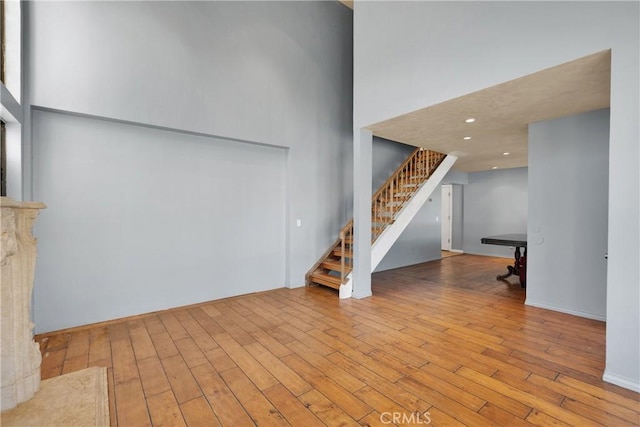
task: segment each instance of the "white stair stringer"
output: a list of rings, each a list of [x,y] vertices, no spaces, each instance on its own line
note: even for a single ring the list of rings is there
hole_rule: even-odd
[[[413,196],[400,211],[396,214],[394,222],[385,228],[372,246],[371,255],[371,269],[372,273],[393,245],[415,216],[419,210],[435,190],[439,187],[440,183],[446,174],[451,168],[457,159],[456,156],[447,155],[428,179],[422,185]],[[352,273],[348,273],[346,282],[339,287],[339,299],[346,299],[352,297],[353,284]]]
[[[447,155],[436,169],[431,175],[420,187],[414,195],[396,215],[393,224],[387,226],[372,245],[371,256],[371,267],[372,273],[396,241],[431,195],[439,186],[444,177],[456,161],[457,156]],[[350,275],[349,278],[348,282],[340,287],[340,298],[342,298],[342,286],[352,288]]]

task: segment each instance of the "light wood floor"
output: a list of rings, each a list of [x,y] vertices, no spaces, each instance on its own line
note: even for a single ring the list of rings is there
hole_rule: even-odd
[[[294,426],[383,425],[404,424],[444,426],[598,425],[627,426],[640,424],[639,394],[600,381],[604,365],[604,323],[524,306],[524,292],[513,278],[512,285],[494,280],[509,261],[504,259],[463,255],[374,275],[374,297],[361,300],[338,300],[334,291],[326,288],[281,289],[162,312],[112,324],[38,337],[43,353],[42,377],[47,378],[91,366],[108,367],[112,427],[177,425],[208,426],[290,425]]]

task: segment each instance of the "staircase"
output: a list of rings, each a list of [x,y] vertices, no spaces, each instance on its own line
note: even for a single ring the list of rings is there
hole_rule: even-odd
[[[445,159],[446,155],[418,147],[376,192],[372,198],[372,221],[371,240],[373,245],[396,222],[400,214]],[[314,284],[339,289],[349,281],[353,263],[353,218],[340,230],[338,238],[321,257],[305,276],[305,280],[307,287]],[[438,183],[447,171],[439,173]],[[394,242],[404,228],[395,233]]]

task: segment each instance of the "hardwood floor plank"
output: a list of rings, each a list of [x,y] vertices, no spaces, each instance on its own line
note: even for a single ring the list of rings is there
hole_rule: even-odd
[[[180,405],[180,408],[186,425],[189,426],[217,427],[222,425],[209,404],[209,403],[205,397],[200,397],[184,403]]]
[[[192,399],[196,398],[202,395],[202,392],[196,381],[193,377],[189,369],[183,359],[179,356],[174,356],[166,359],[161,359],[161,363],[163,367],[177,401],[180,404]]]
[[[457,371],[463,376],[485,386],[519,401],[524,404],[540,410],[557,419],[572,425],[589,426],[594,426],[598,424],[580,415],[561,408],[533,395],[504,384],[494,378],[488,377],[464,367]]]
[[[84,369],[88,367],[88,354],[86,354],[81,356],[73,358],[65,358],[64,364],[62,370],[62,375],[66,374]]]
[[[625,392],[625,395],[621,395],[583,382],[562,374],[556,378],[556,381],[563,384],[588,393],[593,396],[629,409],[639,412],[640,410],[640,400],[638,394],[625,389],[620,388],[619,392]],[[625,396],[628,393],[636,398],[629,398]]]
[[[565,397],[561,394],[547,389],[543,387],[539,387],[532,383],[520,378],[514,377],[506,373],[499,370],[491,377],[505,384],[534,395],[539,398],[546,400],[548,402],[559,406]]]
[[[66,353],[66,347],[61,349],[48,351],[42,354],[41,373],[41,378],[46,379],[54,377],[61,375],[65,359]]]
[[[562,403],[561,407],[572,412],[581,414],[581,415],[605,426],[623,426],[627,425],[632,426],[636,426],[640,425],[640,415],[631,416],[631,420],[626,417],[624,419],[614,415],[609,411],[594,407],[568,397]]]
[[[312,386],[302,378],[294,371],[260,344],[257,342],[245,346],[245,349],[257,360],[283,385],[296,397],[311,390]]]
[[[166,329],[160,319],[157,315],[151,315],[153,316],[148,316],[143,319],[146,327],[149,334],[152,335],[162,332],[166,332]]]
[[[536,425],[543,426],[552,426],[567,427],[571,427],[570,425],[560,421],[544,413],[534,409],[531,414],[527,417],[526,421],[527,421]]]
[[[76,334],[72,334],[68,342],[67,348],[67,352],[66,357],[70,359],[73,358],[88,357],[89,349],[89,330],[84,330],[79,332]]]
[[[169,390],[148,398],[147,402],[153,426],[174,426],[178,427],[186,425],[179,406],[172,391]]]
[[[512,427],[525,427],[535,425],[524,419],[514,415],[510,412],[506,411],[495,405],[488,402],[483,406],[479,412],[479,414],[503,426]]]
[[[117,408],[117,417],[118,425],[123,427],[130,426],[138,426],[143,427],[152,425],[149,416],[147,403],[144,396],[141,383],[139,379],[135,379],[125,382],[116,382],[114,386],[115,390],[115,400]]]
[[[157,357],[150,357],[142,360],[138,361],[138,368],[145,396],[148,398],[155,395],[171,390],[171,386],[168,380],[162,365]]]
[[[259,343],[266,348],[277,357],[281,357],[291,353],[291,350],[276,340],[268,333],[264,331],[260,330],[251,334],[254,339]]]
[[[447,397],[423,383],[411,377],[404,377],[396,382],[399,386],[413,393],[440,410],[464,424],[472,426],[490,426],[497,425],[496,423],[459,403],[454,400]]]
[[[212,350],[205,352],[205,356],[212,366],[219,372],[223,372],[223,371],[237,367],[236,363],[234,362],[222,348],[217,348]]]
[[[454,418],[434,407],[431,407],[427,412],[429,413],[425,416],[432,422],[426,425],[437,427],[463,427],[467,426]]]
[[[115,396],[115,382],[113,376],[113,372],[112,368],[107,368],[107,379],[108,387],[109,405],[109,409],[110,427],[118,427],[117,408]]]
[[[113,341],[111,345],[112,349],[114,380],[118,383],[128,382],[134,379],[137,379],[139,375],[136,360],[130,340],[127,338]]]
[[[215,336],[216,341],[229,356],[256,385],[260,390],[264,390],[277,384],[278,382],[274,377],[229,334],[226,333]]]
[[[324,426],[320,419],[316,416],[284,386],[279,384],[265,391],[264,394],[292,426],[319,427]]]
[[[637,411],[640,407],[640,403],[636,402],[635,408],[631,409],[601,399],[583,391],[556,381],[552,381],[542,377],[532,374],[527,380],[538,386],[552,390],[562,394],[567,397],[562,405],[564,408],[568,398],[581,404],[589,406],[597,410],[602,411],[615,416],[618,420],[622,419],[632,423],[640,423],[640,416]],[[574,407],[578,405],[571,405]],[[600,418],[606,418],[603,416]]]
[[[493,351],[494,350],[488,349],[481,354],[494,361],[499,361],[495,365],[499,371],[510,374],[516,377],[524,379],[528,376],[530,372],[550,379],[555,379],[559,373],[551,369],[528,362],[520,358]]]
[[[160,314],[159,313],[159,317],[165,327],[166,331],[170,336],[173,341],[188,337],[188,334],[185,329],[180,322],[175,316],[174,312],[164,312]]]
[[[532,408],[506,396],[504,394],[498,393],[482,385],[476,383],[449,371],[434,364],[426,364],[420,370],[437,377],[452,384],[461,389],[473,394],[477,397],[491,403],[492,407],[496,407],[508,412],[521,419],[525,419],[530,412]]]
[[[217,342],[212,337],[186,310],[180,320],[192,339],[203,352],[217,348],[218,346]]]
[[[289,424],[280,413],[260,391],[248,377],[238,368],[234,368],[226,371],[220,374],[255,423],[261,426],[288,426]]]
[[[155,347],[148,332],[145,323],[141,320],[133,322],[129,322],[129,332],[135,356],[137,360],[142,360],[149,357],[153,357],[157,356]]]
[[[175,344],[180,354],[190,369],[198,365],[209,362],[198,346],[194,340],[190,337],[186,337],[175,341]]]
[[[393,419],[387,414],[383,415],[377,412],[378,411],[373,411],[365,417],[360,420],[360,425],[364,427],[377,427],[396,426],[398,425],[389,420]]]
[[[395,381],[390,381],[379,375],[380,372],[373,367],[366,363],[360,363],[359,359],[354,360],[338,352],[328,356],[331,361],[354,375],[363,382],[386,396],[397,404],[399,408],[403,408],[407,411],[427,411],[431,406],[430,404],[421,400],[413,394],[410,393],[395,384]]]
[[[298,342],[290,344],[290,348],[299,356],[314,367],[314,369],[321,371],[326,376],[334,381],[339,385],[352,393],[357,390],[365,386],[365,384],[344,370],[332,363],[326,358],[323,355],[316,353],[304,345]]]
[[[358,427],[361,425],[347,414],[334,403],[325,397],[322,393],[317,390],[312,390],[299,397],[306,408],[308,409],[328,426]]]
[[[160,332],[150,336],[155,348],[157,354],[160,359],[164,359],[169,358],[180,354],[174,342],[168,332]]]
[[[213,319],[205,310],[207,306],[193,308],[188,310],[191,315],[210,336],[213,336],[225,332],[225,330],[216,322]]]
[[[362,401],[355,397],[345,389],[329,378],[322,372],[316,369],[311,365],[299,356],[294,354],[283,357],[283,360],[304,379],[346,413],[355,419],[358,420],[373,410]]]
[[[196,379],[215,414],[217,418],[224,426],[251,425],[253,422],[231,390],[220,376],[211,365],[204,364],[196,367],[192,370],[193,375]]]
[[[111,357],[111,344],[109,338],[107,328],[103,328],[95,330],[100,332],[94,334],[90,339],[88,365],[91,366],[101,366],[110,367],[112,366]]]

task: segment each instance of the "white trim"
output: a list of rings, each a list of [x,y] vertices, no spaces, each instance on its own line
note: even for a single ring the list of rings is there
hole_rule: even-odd
[[[557,306],[533,300],[527,298],[524,305],[541,308],[564,313],[590,319],[602,321],[606,321],[606,316],[575,310],[570,309],[565,307]]]
[[[465,252],[463,250],[455,249],[450,249],[449,252],[460,253],[461,253],[461,254]]]
[[[602,379],[606,382],[614,384],[633,391],[640,393],[640,382],[636,379],[631,379],[614,374],[610,373],[605,370]]]

